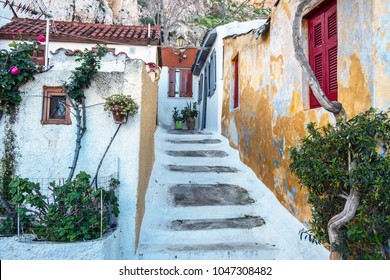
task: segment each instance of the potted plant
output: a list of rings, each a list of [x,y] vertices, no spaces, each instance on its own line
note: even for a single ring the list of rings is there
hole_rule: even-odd
[[[183,117],[180,113],[178,109],[177,111],[177,107],[174,107],[173,112],[173,117],[175,124],[175,129],[181,130],[183,125]]]
[[[196,120],[195,118],[197,117],[199,112],[197,106],[198,105],[197,102],[191,103],[190,101],[188,104],[188,101],[186,106],[181,112],[183,116],[183,119],[186,121],[187,127],[189,130],[193,130],[195,126]]]
[[[114,94],[104,99],[106,100],[104,107],[105,112],[106,111],[108,110],[112,112],[115,122],[115,123],[119,124],[123,124],[127,123],[128,116],[132,116],[136,114],[138,110],[139,106],[138,105],[130,95],[118,94]]]

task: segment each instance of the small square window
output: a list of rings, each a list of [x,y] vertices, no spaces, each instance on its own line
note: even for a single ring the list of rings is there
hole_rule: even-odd
[[[69,125],[71,124],[70,115],[70,105],[65,93],[62,87],[44,87],[43,113],[42,120],[42,124],[60,124]]]

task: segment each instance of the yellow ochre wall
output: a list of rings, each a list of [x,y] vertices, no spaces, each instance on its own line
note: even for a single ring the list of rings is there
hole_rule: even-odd
[[[140,143],[139,160],[139,170],[138,191],[137,198],[136,231],[136,235],[135,248],[139,247],[138,246],[141,225],[145,210],[145,198],[148,185],[155,158],[154,149],[154,133],[156,128],[157,108],[157,98],[158,88],[157,84],[153,82],[151,78],[144,68],[142,74],[142,88],[141,111]]]
[[[289,148],[298,144],[299,139],[305,135],[307,122],[315,122],[321,126],[330,122],[334,124],[334,117],[322,108],[309,109],[309,88],[300,66],[294,55],[292,36],[292,23],[298,0],[282,0],[272,11],[270,29],[266,35],[257,36],[252,33],[224,38],[224,89],[222,119],[222,134],[228,138],[231,145],[239,150],[241,158],[274,193],[282,204],[302,222],[307,222],[311,213],[306,201],[306,190],[301,188],[296,177],[292,175],[289,169]],[[390,107],[390,64],[390,44],[389,23],[390,1],[337,0],[338,16],[338,99],[344,106],[350,118],[372,106],[384,110]],[[238,53],[239,60],[239,107],[233,111],[231,94],[232,86],[232,61]],[[303,20],[303,33],[307,35],[307,20]],[[302,43],[307,50],[307,38]]]

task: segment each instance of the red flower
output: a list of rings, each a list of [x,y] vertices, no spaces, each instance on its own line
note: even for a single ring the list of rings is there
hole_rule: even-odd
[[[21,71],[15,66],[13,66],[10,68],[10,72],[12,75],[16,75],[20,74]]]
[[[45,36],[41,35],[40,34],[37,38],[37,39],[40,43],[44,43],[46,40]]]

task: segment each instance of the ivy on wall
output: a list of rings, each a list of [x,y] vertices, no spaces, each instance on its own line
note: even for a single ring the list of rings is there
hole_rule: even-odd
[[[11,196],[9,190],[9,185],[15,173],[17,159],[17,146],[16,137],[13,129],[16,119],[18,106],[22,99],[19,89],[22,85],[34,79],[34,75],[44,71],[41,66],[38,66],[33,60],[33,55],[39,52],[40,41],[33,41],[27,42],[23,41],[18,43],[13,42],[9,44],[10,50],[0,49],[0,120],[5,112],[8,116],[4,130],[4,138],[3,142],[4,148],[4,153],[1,159],[0,197],[0,213],[6,213],[13,218],[17,215],[14,209],[10,204]]]

